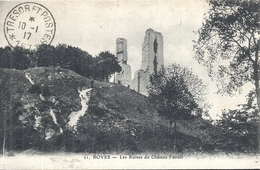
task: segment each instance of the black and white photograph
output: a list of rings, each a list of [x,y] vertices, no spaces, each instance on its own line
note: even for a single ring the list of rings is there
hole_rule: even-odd
[[[260,0],[92,0],[72,1],[68,0],[30,1],[10,1],[0,0],[0,159],[0,169],[130,169],[249,169],[260,169],[259,161],[260,71]]]

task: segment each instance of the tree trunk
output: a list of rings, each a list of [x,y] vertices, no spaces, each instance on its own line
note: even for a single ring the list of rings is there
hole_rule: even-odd
[[[113,83],[115,83],[116,76],[116,72],[114,72],[114,76]]]
[[[104,78],[106,78],[106,82],[109,82],[109,77],[108,73],[106,73],[106,77]]]
[[[9,113],[10,124],[9,122],[10,125],[9,126],[10,130],[9,133],[10,137],[9,142],[9,150],[10,150],[9,154],[12,155],[13,155],[13,110],[9,109],[12,111]]]
[[[170,119],[169,123],[170,127],[169,128],[170,135],[172,135],[172,123],[173,123]]]
[[[5,149],[6,135],[6,123],[5,123],[4,124],[4,133],[3,146],[3,158],[5,155]],[[4,123],[5,121],[4,119]]]
[[[255,87],[256,91],[257,101],[258,108],[260,111],[260,94],[259,79],[259,75],[258,68],[259,70],[258,66],[259,68],[258,58],[259,58],[258,54],[258,50],[257,48],[255,55],[255,62],[253,64],[255,83]],[[259,42],[258,43],[259,45]]]
[[[7,112],[3,111],[4,115],[3,126],[4,133],[3,140],[3,158],[5,155],[5,150],[6,136],[6,113]],[[1,100],[0,102],[2,102]]]
[[[102,73],[102,80],[104,83],[105,79],[105,70],[103,68]]]
[[[174,120],[174,149],[176,152],[177,146],[177,126],[176,117]]]
[[[260,90],[259,85],[259,81],[258,79],[258,83],[254,83],[257,85],[255,85],[256,89],[257,101],[258,108],[260,111]]]

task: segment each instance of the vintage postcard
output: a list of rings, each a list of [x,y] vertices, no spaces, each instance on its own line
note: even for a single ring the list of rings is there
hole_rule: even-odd
[[[0,1],[0,152],[0,169],[176,169],[213,168],[217,169],[230,168],[259,168],[259,140],[260,74],[259,1],[255,0],[228,1],[222,0],[113,0],[57,1]]]

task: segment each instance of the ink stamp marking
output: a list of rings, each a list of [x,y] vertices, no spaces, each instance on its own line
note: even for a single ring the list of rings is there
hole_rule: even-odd
[[[47,8],[40,4],[32,2],[26,2],[17,5],[8,13],[5,19],[4,26],[4,31],[5,37],[9,44],[11,46],[15,49],[24,52],[36,52],[39,45],[43,44],[47,44],[47,45],[51,43],[55,35],[56,28],[55,21],[51,13]]]

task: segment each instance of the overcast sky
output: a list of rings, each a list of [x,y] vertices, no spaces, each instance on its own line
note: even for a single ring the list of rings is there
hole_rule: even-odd
[[[224,97],[214,94],[216,90],[215,83],[210,81],[207,75],[206,69],[195,60],[193,59],[194,53],[192,40],[196,40],[197,36],[192,32],[197,30],[202,26],[203,16],[209,8],[205,0],[141,0],[130,0],[126,1],[118,0],[103,1],[36,1],[48,9],[52,14],[56,22],[56,34],[51,45],[55,45],[62,43],[78,47],[94,56],[102,51],[107,50],[115,54],[116,50],[116,38],[127,38],[128,48],[128,63],[132,68],[132,79],[135,71],[141,68],[142,52],[142,43],[144,39],[145,31],[150,28],[162,33],[164,40],[164,58],[166,66],[174,62],[182,64],[190,68],[201,77],[204,81],[208,83],[210,92],[208,101],[214,105],[210,112],[212,118],[216,118],[216,114],[221,114],[221,109],[226,108],[232,108],[239,103],[245,103],[245,95],[232,97]],[[9,11],[20,2],[6,2],[0,1],[0,27],[3,28],[5,18]],[[3,30],[1,31],[0,38],[0,46],[3,47],[8,44],[4,36]]]

